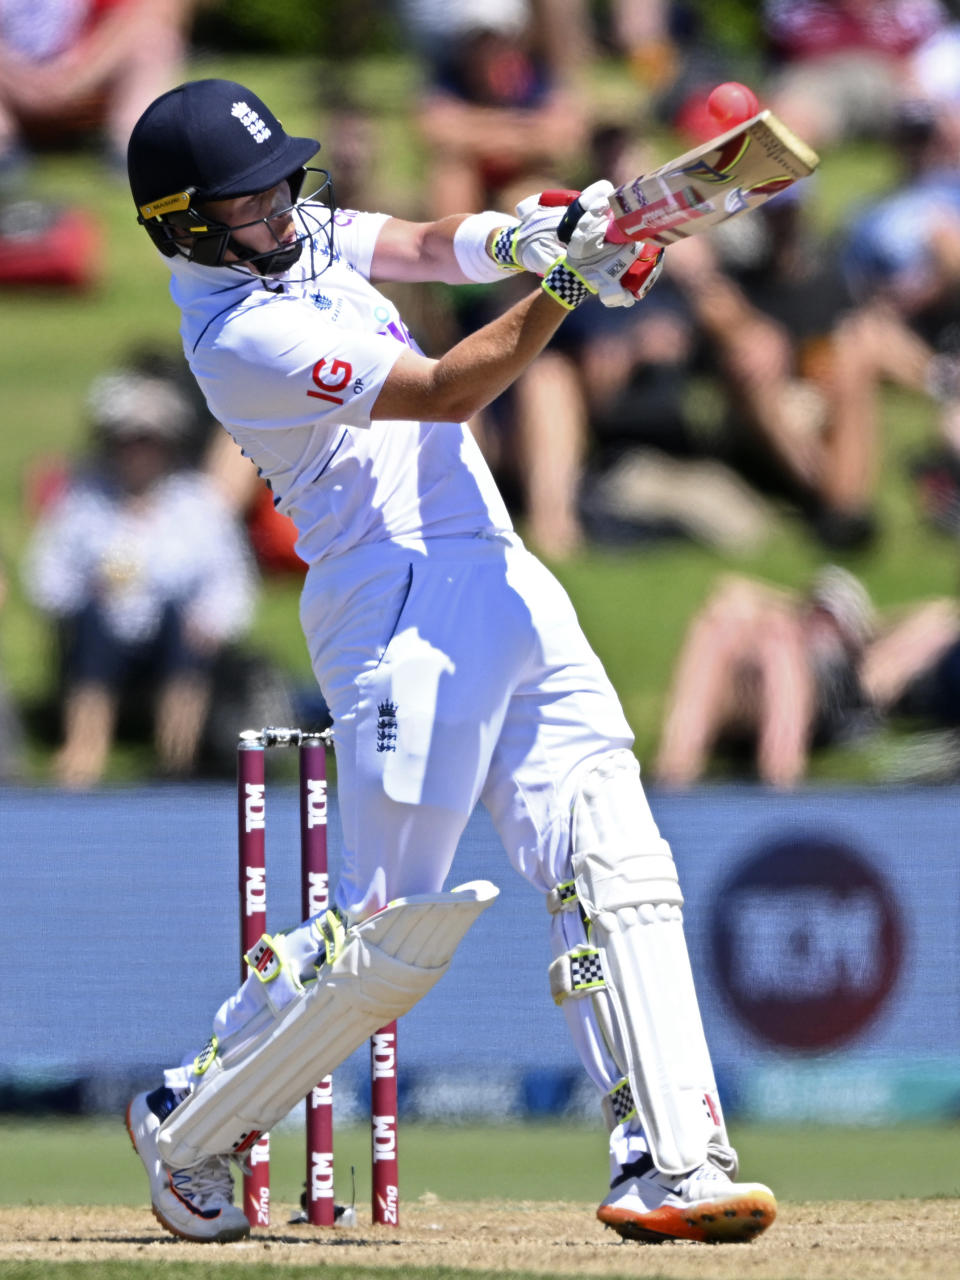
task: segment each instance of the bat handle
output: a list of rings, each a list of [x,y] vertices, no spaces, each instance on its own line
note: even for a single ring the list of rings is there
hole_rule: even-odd
[[[580,199],[576,198],[569,205],[556,231],[557,237],[562,244],[569,244],[570,238],[585,210]]]
[[[613,219],[613,214],[611,210],[609,223],[605,233],[605,241],[619,244],[631,242],[631,238],[627,236],[622,232]]]
[[[561,243],[568,244],[574,230],[585,211],[581,202],[578,197],[570,203],[563,218],[558,226],[556,234]],[[627,243],[629,238],[622,233],[613,220],[613,215],[611,210],[609,223],[605,233],[605,240],[611,243]]]

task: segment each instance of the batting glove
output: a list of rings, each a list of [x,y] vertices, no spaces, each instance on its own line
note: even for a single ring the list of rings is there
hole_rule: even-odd
[[[574,190],[552,190],[528,196],[515,207],[519,223],[502,228],[494,234],[489,254],[503,270],[525,270],[543,277],[565,250],[556,235],[557,228],[572,201],[580,194]]]
[[[613,184],[603,179],[593,184],[580,194],[579,203],[583,211],[571,233],[566,250],[566,265],[576,273],[591,292],[597,293],[603,305],[610,307],[631,306],[647,294],[662,271],[663,250],[647,243],[630,242],[619,244],[605,240],[610,220],[609,196],[614,190]]]

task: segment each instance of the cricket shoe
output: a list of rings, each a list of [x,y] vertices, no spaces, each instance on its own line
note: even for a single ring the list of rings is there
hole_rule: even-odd
[[[646,1154],[624,1167],[596,1214],[600,1221],[616,1230],[625,1239],[657,1244],[671,1238],[712,1243],[742,1243],[751,1241],[772,1223],[776,1215],[776,1201],[770,1189],[760,1183],[736,1183],[709,1160],[689,1173],[678,1177],[666,1175],[656,1169],[650,1156]]]
[[[126,1111],[126,1126],[134,1148],[144,1164],[149,1178],[153,1213],[161,1225],[172,1234],[190,1241],[223,1243],[239,1240],[249,1235],[250,1225],[245,1215],[233,1203],[233,1182],[229,1159],[225,1156],[214,1156],[191,1168],[172,1169],[161,1160],[157,1144],[157,1134],[162,1120],[171,1108],[171,1090],[159,1089],[149,1094],[143,1092],[132,1099]]]

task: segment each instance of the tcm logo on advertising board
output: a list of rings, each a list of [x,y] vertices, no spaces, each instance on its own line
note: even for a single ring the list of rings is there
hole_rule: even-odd
[[[781,1048],[816,1051],[835,1048],[854,1038],[880,1011],[897,982],[903,955],[903,932],[897,902],[886,880],[854,847],[835,841],[799,832],[766,845],[739,867],[721,890],[715,906],[711,941],[717,981],[739,1016],[759,1038]]]

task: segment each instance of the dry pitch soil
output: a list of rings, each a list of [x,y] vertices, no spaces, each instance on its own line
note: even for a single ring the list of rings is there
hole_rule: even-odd
[[[35,1207],[0,1208],[0,1275],[9,1260],[96,1262],[105,1259],[202,1262],[214,1278],[219,1264],[286,1264],[319,1267],[326,1262],[369,1268],[449,1267],[459,1271],[535,1272],[547,1276],[661,1277],[679,1280],[909,1280],[960,1280],[960,1199],[783,1204],[779,1218],[766,1234],[750,1245],[708,1246],[678,1242],[649,1246],[624,1243],[594,1220],[592,1206],[502,1202],[450,1203],[428,1197],[405,1206],[399,1229],[363,1225],[329,1231],[286,1223],[286,1212],[275,1212],[276,1225],[245,1242],[221,1246],[196,1246],[171,1238],[159,1229],[148,1209]]]

